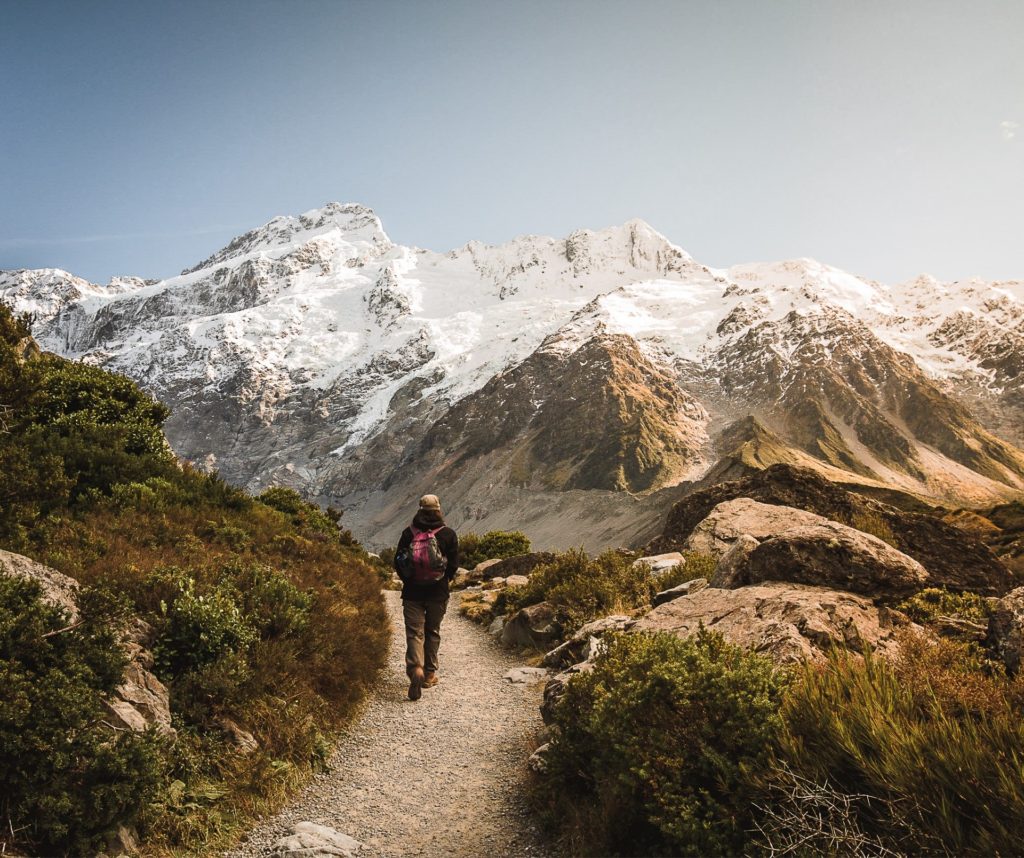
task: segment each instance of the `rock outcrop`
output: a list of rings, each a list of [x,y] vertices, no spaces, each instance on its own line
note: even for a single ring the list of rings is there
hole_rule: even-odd
[[[721,559],[712,578],[713,587],[734,587],[771,580],[824,586],[861,594],[883,601],[894,601],[912,594],[928,584],[929,574],[918,562],[874,536],[813,513],[743,498],[718,504],[695,528],[686,543],[692,549],[718,555]]]
[[[528,576],[536,568],[541,565],[552,562],[555,558],[555,554],[548,552],[531,552],[510,557],[493,562],[485,568],[483,577],[487,579],[497,577],[508,577],[518,575]]]
[[[669,589],[656,593],[652,599],[652,606],[656,607],[660,605],[678,598],[689,595],[707,587],[709,583],[707,579],[703,578],[696,578]]]
[[[66,613],[69,625],[76,623],[79,618],[77,603],[78,582],[72,578],[24,556],[0,549],[0,575],[22,578],[33,581],[40,586],[42,600],[53,606],[60,608]]]
[[[883,607],[878,607],[863,597],[822,587],[783,583],[765,583],[732,590],[705,588],[687,597],[674,600],[655,608],[637,622],[634,632],[669,632],[683,638],[693,636],[701,626],[720,633],[732,643],[766,655],[783,664],[807,660],[822,661],[833,646],[858,653],[869,647],[885,655],[892,655],[898,648],[894,636],[898,628],[912,625],[902,613]]]

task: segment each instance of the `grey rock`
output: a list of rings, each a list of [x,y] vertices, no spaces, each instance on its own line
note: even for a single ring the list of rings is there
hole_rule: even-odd
[[[526,586],[529,582],[529,577],[524,575],[511,575],[504,579],[504,583],[506,587],[519,587]]]
[[[539,773],[543,773],[547,768],[547,763],[546,756],[550,749],[550,741],[538,747],[529,758],[527,764],[532,771]]]
[[[698,524],[687,543],[691,548],[716,554],[721,558],[710,583],[712,587],[735,587],[767,581],[782,581],[828,587],[871,596],[880,601],[897,601],[927,586],[928,573],[920,563],[875,536],[806,511],[754,501],[748,498],[738,498],[717,505],[705,519]]]
[[[686,547],[690,550],[721,557],[727,552],[734,542],[742,536],[747,535],[759,541],[784,533],[796,526],[816,523],[822,520],[821,516],[794,508],[762,503],[743,496],[717,505],[694,529],[687,540]]]
[[[542,668],[530,667],[520,667],[511,669],[504,674],[504,678],[508,681],[515,684],[535,684],[547,678],[548,674],[547,670]]]
[[[290,834],[275,843],[271,854],[277,858],[319,858],[319,856],[342,856],[352,858],[362,846],[360,842],[328,826],[305,821],[296,824]]]
[[[642,557],[633,562],[632,566],[637,567],[642,565],[647,566],[650,571],[654,573],[664,572],[680,564],[685,562],[684,556],[679,552],[669,552],[661,554]]]
[[[69,625],[76,623],[79,618],[77,603],[78,582],[72,578],[24,556],[0,549],[0,574],[34,581],[40,586],[42,598],[46,603],[62,609],[67,613]]]
[[[560,633],[560,628],[556,620],[554,607],[550,603],[542,602],[537,604],[523,608],[510,617],[504,627],[502,634],[502,642],[508,646],[526,647],[544,649],[557,639]]]

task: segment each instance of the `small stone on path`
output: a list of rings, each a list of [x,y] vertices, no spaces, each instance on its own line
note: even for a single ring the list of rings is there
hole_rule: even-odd
[[[504,674],[504,678],[512,683],[534,684],[543,681],[548,676],[548,671],[542,668],[530,667],[520,667],[508,671]]]

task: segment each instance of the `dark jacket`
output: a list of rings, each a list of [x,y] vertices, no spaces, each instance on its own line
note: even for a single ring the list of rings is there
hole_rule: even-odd
[[[412,522],[412,526],[403,529],[396,551],[395,568],[401,578],[397,560],[398,555],[410,548],[413,536],[412,527],[421,531],[442,527],[435,535],[437,542],[447,561],[445,576],[439,581],[427,583],[417,583],[403,580],[402,599],[414,601],[445,601],[449,595],[449,583],[454,578],[458,568],[458,540],[456,532],[445,524],[442,515],[428,510],[419,510]]]

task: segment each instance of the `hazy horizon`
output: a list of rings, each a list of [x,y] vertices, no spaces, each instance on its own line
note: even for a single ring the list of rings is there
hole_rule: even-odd
[[[991,1],[966,6],[952,2],[637,2],[332,2],[106,3],[13,2],[0,7],[0,107],[6,120],[0,132],[0,268],[59,267],[101,283],[118,274],[170,277],[275,215],[295,215],[334,200],[373,207],[393,241],[444,252],[474,239],[495,244],[530,233],[556,236],[642,218],[703,263],[714,266],[806,256],[887,283],[928,272],[942,279],[1024,279],[1024,51],[1024,4]]]

